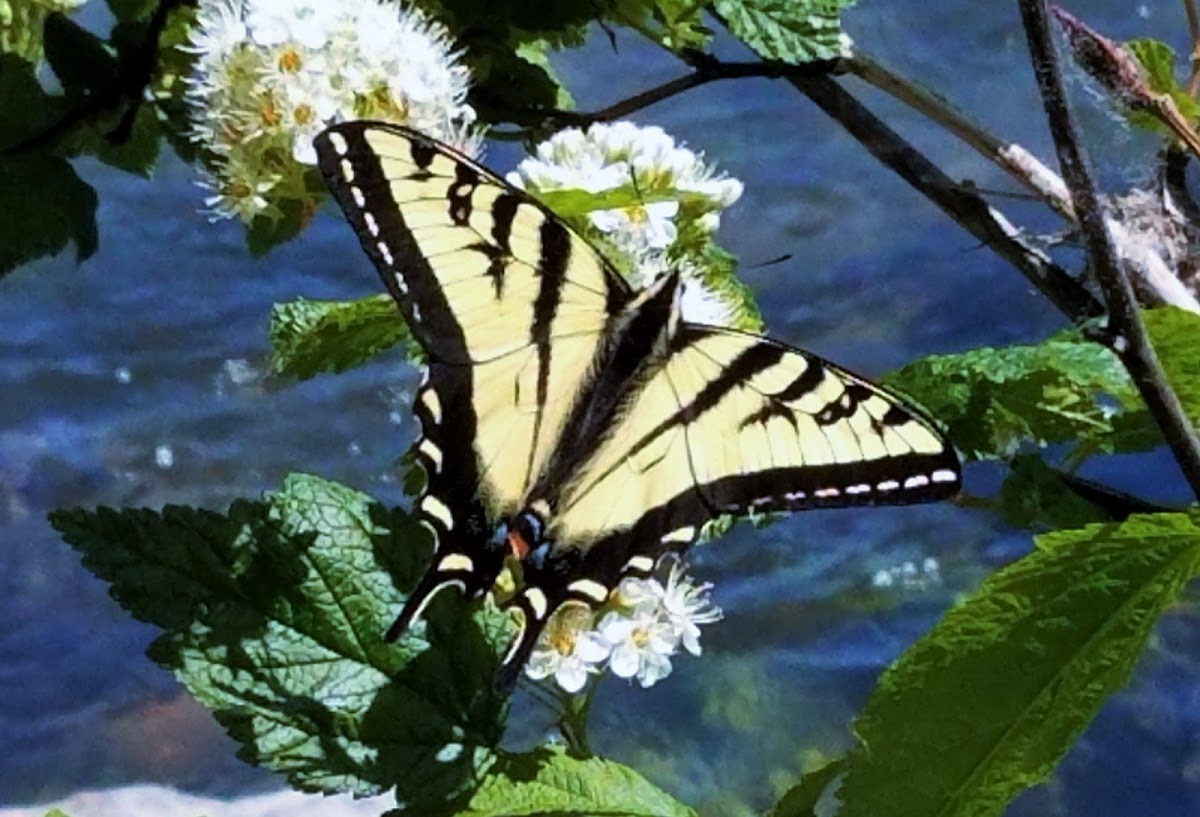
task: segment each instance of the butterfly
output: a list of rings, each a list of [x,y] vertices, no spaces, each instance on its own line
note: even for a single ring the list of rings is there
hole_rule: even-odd
[[[724,515],[936,500],[953,495],[960,486],[960,466],[953,448],[929,418],[879,387],[806,351],[752,333],[688,322],[680,316],[681,276],[675,271],[636,291],[602,254],[543,205],[453,148],[400,125],[362,121],[333,125],[314,141],[322,174],[428,359],[413,407],[423,429],[414,451],[428,478],[414,510],[437,538],[432,561],[385,637],[399,638],[437,592],[449,586],[474,599],[491,589],[510,554],[521,560],[521,586],[508,603],[520,627],[495,677],[498,691],[510,692],[547,621],[564,604],[602,605],[624,576],[649,576],[660,556],[692,545],[706,522]]]

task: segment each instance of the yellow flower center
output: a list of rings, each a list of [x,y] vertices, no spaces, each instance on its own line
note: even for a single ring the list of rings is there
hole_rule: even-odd
[[[645,224],[649,219],[649,215],[647,210],[644,205],[638,204],[628,206],[623,209],[624,214],[632,224]]]
[[[302,103],[293,110],[293,117],[296,123],[302,125],[306,125],[315,119],[316,115],[314,110],[310,105]]]
[[[253,191],[248,183],[239,180],[235,180],[230,182],[225,186],[224,193],[229,199],[245,199],[250,197]]]
[[[380,85],[371,89],[364,99],[363,113],[369,116],[401,122],[408,120],[408,106],[403,98],[394,98],[386,85]]]
[[[572,634],[564,629],[549,635],[549,642],[560,655],[567,656],[573,651],[575,640]]]
[[[301,69],[303,62],[301,57],[297,50],[292,46],[288,46],[281,52],[277,61],[277,65],[280,71],[287,73],[296,73]]]
[[[274,127],[280,124],[282,118],[278,109],[274,102],[269,99],[265,99],[260,106],[259,112],[261,122],[268,127]]]

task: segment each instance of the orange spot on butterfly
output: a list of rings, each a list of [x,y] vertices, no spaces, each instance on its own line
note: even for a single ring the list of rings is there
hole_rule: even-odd
[[[515,530],[510,530],[507,536],[508,542],[513,554],[518,560],[523,561],[530,551],[532,546]]]

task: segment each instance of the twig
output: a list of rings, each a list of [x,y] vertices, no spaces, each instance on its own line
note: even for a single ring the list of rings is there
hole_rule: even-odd
[[[925,115],[1004,170],[1013,178],[1032,190],[1061,216],[1073,223],[1076,219],[1069,192],[1061,177],[1018,144],[1002,142],[936,95],[883,67],[864,54],[857,53],[847,61],[848,71]],[[1108,225],[1122,257],[1128,261],[1152,303],[1173,305],[1200,314],[1200,304],[1160,255],[1144,243],[1134,239],[1119,221],[1106,215]],[[1173,103],[1168,96],[1165,104],[1173,108]]]
[[[827,77],[791,78],[790,82],[842,126],[874,156],[938,206],[965,229],[1016,267],[1071,320],[1076,323],[1102,314],[1102,307],[1084,287],[1040,250],[1025,240],[1017,229],[975,192],[958,184],[867,109],[833,80]]]
[[[690,73],[649,89],[605,108],[591,112],[582,112],[559,109],[538,112],[558,126],[585,126],[598,122],[607,122],[624,117],[693,88],[720,80],[756,77],[774,79],[793,76],[813,76],[842,73],[847,69],[843,60],[817,61],[800,65],[793,65],[763,61],[725,62],[695,52],[687,60],[694,70]]]
[[[552,111],[542,113],[562,125],[582,125],[619,118],[700,85],[720,79],[755,76],[787,79],[803,91],[822,89],[828,105],[821,105],[882,161],[937,204],[964,227],[1021,271],[1075,323],[1102,314],[1102,306],[1077,282],[1042,251],[1023,238],[1020,231],[979,196],[957,184],[827,78],[829,74],[847,70],[845,60],[796,66],[762,62],[724,62],[693,52],[685,57],[693,72],[594,112]],[[853,126],[841,117],[854,119]]]
[[[120,63],[115,81],[106,89],[90,95],[79,105],[42,131],[38,132],[3,150],[2,154],[15,155],[52,145],[79,126],[101,114],[124,107],[120,121],[105,137],[111,144],[121,144],[129,139],[147,86],[152,79],[156,64],[159,40],[165,28],[171,11],[195,0],[160,0],[147,24],[145,37],[136,51]]]
[[[1195,496],[1200,500],[1200,440],[1191,426],[1176,395],[1169,386],[1140,317],[1132,285],[1121,267],[1104,219],[1099,198],[1083,158],[1072,115],[1066,101],[1065,92],[1050,32],[1045,0],[1018,0],[1036,77],[1064,178],[1070,190],[1096,278],[1104,295],[1108,311],[1109,345],[1122,361],[1159,426]]]
[[[536,112],[558,126],[581,126],[620,118],[691,89],[721,79],[756,77],[787,79],[806,93],[813,92],[823,97],[828,105],[820,103],[877,157],[941,207],[949,215],[1020,270],[1074,322],[1102,314],[1103,308],[1085,289],[1038,248],[1024,239],[1019,230],[975,193],[957,184],[827,78],[831,75],[852,72],[933,119],[1027,186],[1063,216],[1074,221],[1074,210],[1062,179],[1019,145],[1001,142],[936,96],[890,72],[863,55],[795,66],[769,62],[724,62],[696,51],[681,55],[694,71],[597,111],[581,112],[556,109]],[[1156,303],[1173,304],[1200,314],[1200,305],[1153,251],[1132,239],[1122,226],[1113,222],[1109,227],[1119,235],[1121,248]],[[518,134],[492,131],[495,138],[516,138]],[[842,116],[856,118],[856,127],[850,127]]]
[[[1192,48],[1190,56],[1191,70],[1188,85],[1188,93],[1195,98],[1200,92],[1200,13],[1197,9],[1196,0],[1182,0],[1188,23],[1188,27],[1192,44]]]
[[[889,71],[864,55],[796,66],[761,61],[724,62],[696,51],[682,55],[694,71],[592,113],[556,110],[541,113],[558,126],[580,126],[618,119],[683,92],[717,80],[753,77],[782,78],[795,83],[851,72],[939,123],[1034,192],[1065,218],[1075,221],[1069,193],[1061,178],[1019,145],[1000,141],[935,95]],[[856,110],[865,114],[862,143],[871,150],[870,139],[893,145],[876,155],[980,239],[1009,260],[1074,321],[1102,314],[1099,303],[1046,255],[1023,238],[1018,230],[973,192],[963,190],[893,132],[855,103]],[[1119,235],[1122,255],[1130,261],[1155,303],[1172,304],[1200,314],[1200,304],[1152,250],[1133,240],[1122,226],[1114,222],[1109,227]],[[916,165],[907,171],[893,166],[892,160]],[[1050,289],[1062,290],[1062,295],[1051,295]],[[977,221],[975,228],[964,222]]]
[[[1060,178],[1018,145],[1006,143],[995,137],[940,96],[930,92],[922,86],[895,73],[858,50],[847,61],[847,70],[873,86],[895,98],[939,125],[1007,172],[1015,179],[1037,194],[1063,217],[1073,221],[1074,217],[1066,189]]]
[[[1076,63],[1105,89],[1120,104],[1130,110],[1145,113],[1156,118],[1200,159],[1200,136],[1180,111],[1170,93],[1157,92],[1149,82],[1137,60],[1121,44],[1106,37],[1055,5],[1050,11],[1065,31]]]

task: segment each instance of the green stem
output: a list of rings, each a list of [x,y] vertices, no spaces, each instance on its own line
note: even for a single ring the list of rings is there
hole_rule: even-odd
[[[562,717],[560,721],[560,729],[572,755],[579,758],[591,758],[594,754],[590,746],[587,729],[587,721],[598,684],[596,679],[592,679],[582,694],[564,696]]]

